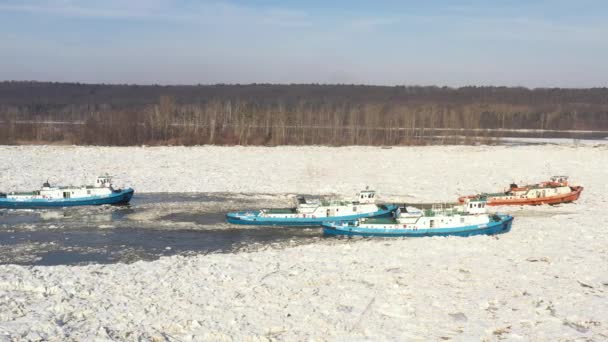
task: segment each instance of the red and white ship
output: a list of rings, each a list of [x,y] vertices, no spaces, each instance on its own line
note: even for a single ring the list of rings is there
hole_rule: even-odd
[[[511,184],[509,189],[505,191],[497,193],[484,193],[476,195],[465,196],[459,197],[459,202],[464,203],[466,199],[478,199],[485,200],[488,205],[533,205],[566,203],[574,201],[578,199],[583,189],[583,186],[573,186],[569,185],[567,176],[554,176],[548,181],[530,185],[520,186],[516,184]]]

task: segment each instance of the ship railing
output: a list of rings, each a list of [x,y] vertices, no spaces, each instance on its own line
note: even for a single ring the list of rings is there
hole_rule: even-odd
[[[443,203],[437,203],[433,205],[431,209],[434,213],[435,214],[440,214],[450,216],[455,214],[459,212],[459,210],[457,206],[453,204]]]

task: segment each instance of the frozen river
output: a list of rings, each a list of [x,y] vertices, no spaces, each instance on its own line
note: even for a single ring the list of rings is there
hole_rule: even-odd
[[[127,262],[142,260],[154,260],[162,256],[219,253],[256,250],[269,245],[280,248],[319,241],[322,235],[320,228],[305,229],[300,228],[260,227],[235,226],[225,223],[225,210],[240,210],[259,207],[260,201],[252,199],[261,197],[256,195],[240,196],[235,202],[235,196],[228,194],[189,194],[146,193],[136,194],[129,206],[111,206],[34,210],[0,210],[0,264],[46,265]],[[276,196],[276,202],[285,202],[286,196]],[[266,195],[267,200],[261,203],[275,202],[272,196]]]
[[[608,340],[608,188],[608,143],[578,143],[560,145],[380,147],[132,147],[0,146],[0,182],[4,191],[35,188],[48,178],[55,184],[79,183],[106,171],[137,190],[130,207],[77,208],[54,211],[5,212],[0,218],[0,341],[7,340],[372,340],[603,341]],[[319,230],[241,228],[224,223],[223,212],[244,208],[282,207],[289,205],[293,194],[337,194],[348,198],[367,185],[377,190],[382,202],[412,203],[454,201],[458,195],[502,189],[510,183],[538,182],[557,174],[569,174],[572,184],[586,187],[577,203],[555,206],[492,208],[499,211],[508,210],[516,217],[509,234],[464,238],[324,239]]]

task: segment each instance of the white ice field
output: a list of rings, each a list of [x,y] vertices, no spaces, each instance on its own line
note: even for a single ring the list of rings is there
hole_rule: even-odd
[[[454,201],[457,195],[501,189],[512,181],[537,182],[556,174],[568,174],[572,182],[586,186],[579,202],[554,207],[496,208],[516,216],[510,234],[466,238],[362,239],[334,245],[326,243],[234,254],[216,254],[191,257],[166,257],[156,261],[127,264],[40,267],[0,265],[0,341],[7,340],[267,340],[362,340],[522,340],[545,341],[572,340],[608,341],[608,144],[538,146],[448,146],[379,148],[371,147],[135,147],[129,148],[36,146],[0,147],[0,191],[37,189],[47,178],[54,183],[81,184],[106,171],[139,192],[203,192],[340,194],[348,197],[368,184],[379,192],[382,199],[409,202]]]

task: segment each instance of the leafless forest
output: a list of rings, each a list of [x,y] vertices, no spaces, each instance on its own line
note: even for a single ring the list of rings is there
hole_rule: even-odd
[[[278,85],[262,84],[240,85],[154,86],[26,82],[1,82],[0,87],[0,144],[24,144],[45,143],[100,145],[191,145],[208,144],[231,145],[394,145],[426,144],[430,141],[466,143],[483,139],[490,142],[507,130],[535,129],[540,130],[608,130],[608,89],[538,89],[495,87],[467,87],[459,88],[407,86],[319,85]]]

